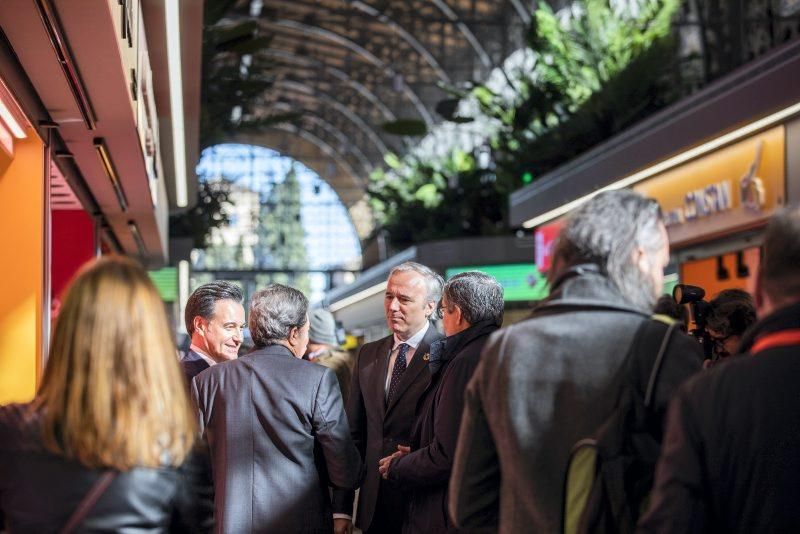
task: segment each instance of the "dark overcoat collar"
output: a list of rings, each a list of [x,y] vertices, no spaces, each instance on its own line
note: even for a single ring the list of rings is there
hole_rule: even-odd
[[[475,339],[492,333],[500,328],[494,321],[488,320],[478,322],[466,329],[458,333],[436,341],[431,346],[430,351],[429,368],[432,375],[434,374],[449,361],[458,354],[461,350]]]
[[[761,319],[743,334],[738,353],[748,353],[752,346],[759,337],[768,334],[790,329],[796,329],[800,328],[800,302],[798,302],[781,308]]]

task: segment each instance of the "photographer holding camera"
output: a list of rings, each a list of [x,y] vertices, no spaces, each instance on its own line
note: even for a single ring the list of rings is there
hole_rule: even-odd
[[[756,322],[756,311],[752,296],[744,290],[736,289],[725,289],[709,302],[702,300],[706,293],[701,287],[679,284],[674,291],[674,299],[677,304],[689,306],[694,327],[690,333],[702,345],[705,357],[704,368],[712,366],[735,353],[744,332]]]
[[[713,299],[709,303],[709,312],[706,323],[712,350],[712,362],[735,355],[743,333],[756,322],[756,311],[752,296],[744,290],[736,289],[728,289],[722,291]]]

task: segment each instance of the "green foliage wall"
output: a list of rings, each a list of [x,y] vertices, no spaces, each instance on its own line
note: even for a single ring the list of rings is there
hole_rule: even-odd
[[[528,34],[528,46],[532,59],[525,67],[505,73],[514,95],[500,94],[483,83],[466,90],[448,89],[457,99],[474,101],[479,113],[472,117],[458,116],[454,98],[443,101],[437,109],[448,119],[460,123],[487,117],[497,128],[486,141],[491,149],[491,162],[481,170],[476,164],[476,156],[456,147],[442,157],[424,158],[412,152],[401,159],[391,153],[386,159],[387,169],[376,171],[371,178],[370,197],[381,227],[386,228],[396,247],[432,239],[507,232],[507,198],[512,191],[525,185],[522,178],[526,173],[534,179],[617,132],[673,99],[665,75],[675,54],[670,36],[671,22],[680,5],[680,0],[583,0],[572,2],[570,9],[556,13],[543,1],[535,12]]]

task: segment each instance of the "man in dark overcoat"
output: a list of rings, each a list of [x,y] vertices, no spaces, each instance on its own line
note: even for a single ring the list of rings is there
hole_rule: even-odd
[[[630,385],[643,397],[658,349],[627,358],[636,340],[635,334],[643,326],[652,326],[659,343],[668,327],[665,323],[649,325],[654,302],[663,289],[663,270],[669,261],[668,237],[657,202],[630,191],[612,191],[599,194],[572,213],[556,242],[550,276],[552,293],[526,320],[496,332],[487,343],[478,366],[466,391],[464,412],[450,486],[449,507],[454,524],[465,529],[486,528],[508,534],[523,532],[560,532],[564,482],[570,453],[576,442],[594,436],[615,409],[622,390]],[[698,342],[674,330],[654,388],[654,412],[661,415],[678,385],[701,368],[702,353]],[[654,439],[659,439],[661,421],[653,421]]]
[[[471,271],[455,275],[444,286],[441,307],[446,338],[435,342],[431,348],[429,366],[431,373],[431,382],[419,401],[410,447],[404,448],[382,460],[380,469],[384,478],[396,484],[409,494],[403,528],[403,534],[426,534],[451,532],[455,530],[447,512],[447,494],[463,407],[464,390],[479,362],[482,349],[491,334],[501,326],[504,308],[503,289],[495,279],[481,272]]]

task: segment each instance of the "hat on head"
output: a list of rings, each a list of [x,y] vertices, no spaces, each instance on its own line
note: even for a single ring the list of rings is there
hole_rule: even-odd
[[[339,345],[336,336],[336,326],[334,318],[332,314],[326,310],[318,308],[309,310],[309,341],[313,343],[325,344],[335,346]]]

